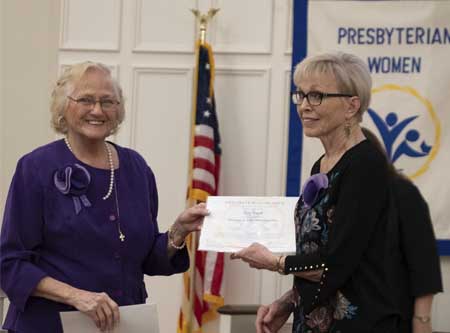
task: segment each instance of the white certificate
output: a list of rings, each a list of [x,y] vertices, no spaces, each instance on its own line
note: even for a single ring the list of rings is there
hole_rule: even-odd
[[[207,200],[207,207],[210,213],[204,220],[199,242],[199,250],[223,252],[236,252],[256,242],[261,243],[274,253],[284,253],[295,252],[296,248],[295,241],[295,234],[294,211],[298,197],[244,197],[222,196],[209,196]]]
[[[116,333],[159,333],[158,319],[156,305],[148,303],[147,304],[143,304],[119,307],[120,315],[120,324],[113,330],[107,332]],[[78,311],[71,311],[69,312],[60,312],[64,333],[99,333],[100,331],[96,326],[93,320],[86,315]]]

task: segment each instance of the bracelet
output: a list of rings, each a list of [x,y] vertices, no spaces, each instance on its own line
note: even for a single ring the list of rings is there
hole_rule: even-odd
[[[419,321],[424,324],[429,323],[431,321],[431,317],[429,316],[423,316],[413,315],[413,318],[418,320]]]
[[[184,239],[182,244],[178,246],[174,243],[173,238],[173,233],[172,226],[174,225],[171,225],[168,230],[168,239],[169,245],[176,249],[176,250],[180,250],[184,248],[186,245],[186,240]]]
[[[283,257],[281,254],[278,258],[276,267],[276,271],[280,274],[282,275],[286,275],[284,269],[284,267],[282,267],[281,261]]]

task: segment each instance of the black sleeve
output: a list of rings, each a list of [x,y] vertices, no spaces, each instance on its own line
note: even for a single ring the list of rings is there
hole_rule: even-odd
[[[398,207],[400,218],[400,238],[403,254],[406,261],[408,272],[410,279],[410,294],[415,297],[434,293],[443,291],[442,284],[440,266],[436,242],[428,206],[418,189],[410,181],[400,178],[395,181],[395,187],[394,191]]]
[[[321,254],[317,253],[316,254],[302,255],[292,255],[286,256],[285,262],[284,273],[287,274],[306,271],[313,270],[321,269],[325,267],[324,261]],[[311,169],[310,175],[320,172],[320,162],[324,155],[322,155],[314,164]]]
[[[301,272],[320,269],[325,268],[325,263],[318,252],[317,254],[301,255],[290,255],[286,256],[285,263],[284,272],[285,274]]]

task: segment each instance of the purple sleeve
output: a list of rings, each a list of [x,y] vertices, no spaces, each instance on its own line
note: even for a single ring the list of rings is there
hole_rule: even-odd
[[[163,233],[158,235],[156,239],[153,247],[146,259],[144,265],[144,273],[148,275],[171,275],[176,273],[180,273],[186,271],[189,267],[189,257],[186,248],[179,250],[169,261],[167,250],[167,233]]]
[[[155,178],[151,170],[147,167],[148,173],[150,200],[150,205],[153,217],[151,223],[154,223],[154,243],[144,263],[143,272],[148,275],[169,275],[186,271],[189,267],[189,256],[186,247],[184,249],[177,251],[175,255],[169,260],[167,248],[168,244],[167,232],[165,233],[160,233],[157,221],[158,207],[158,196]]]
[[[41,279],[48,275],[34,264],[40,259],[38,248],[42,242],[43,214],[43,189],[39,182],[36,167],[29,158],[25,157],[19,161],[11,184],[6,202],[0,242],[0,285],[12,303],[19,309],[23,311],[28,299]]]

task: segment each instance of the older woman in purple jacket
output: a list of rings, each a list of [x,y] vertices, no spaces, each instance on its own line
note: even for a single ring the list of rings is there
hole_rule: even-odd
[[[62,332],[59,311],[78,310],[91,317],[102,331],[114,328],[119,320],[119,306],[144,303],[147,296],[142,275],[169,275],[185,271],[189,265],[189,258],[183,241],[189,233],[200,228],[207,211],[203,204],[195,206],[181,213],[167,233],[160,233],[157,222],[158,198],[154,174],[137,152],[106,141],[107,137],[116,131],[124,116],[123,98],[121,89],[106,66],[96,63],[86,62],[69,67],[58,81],[52,95],[52,124],[57,132],[64,134],[65,138],[38,148],[20,159],[7,198],[0,242],[0,285],[11,302],[4,326],[9,332],[25,333],[34,332]]]

